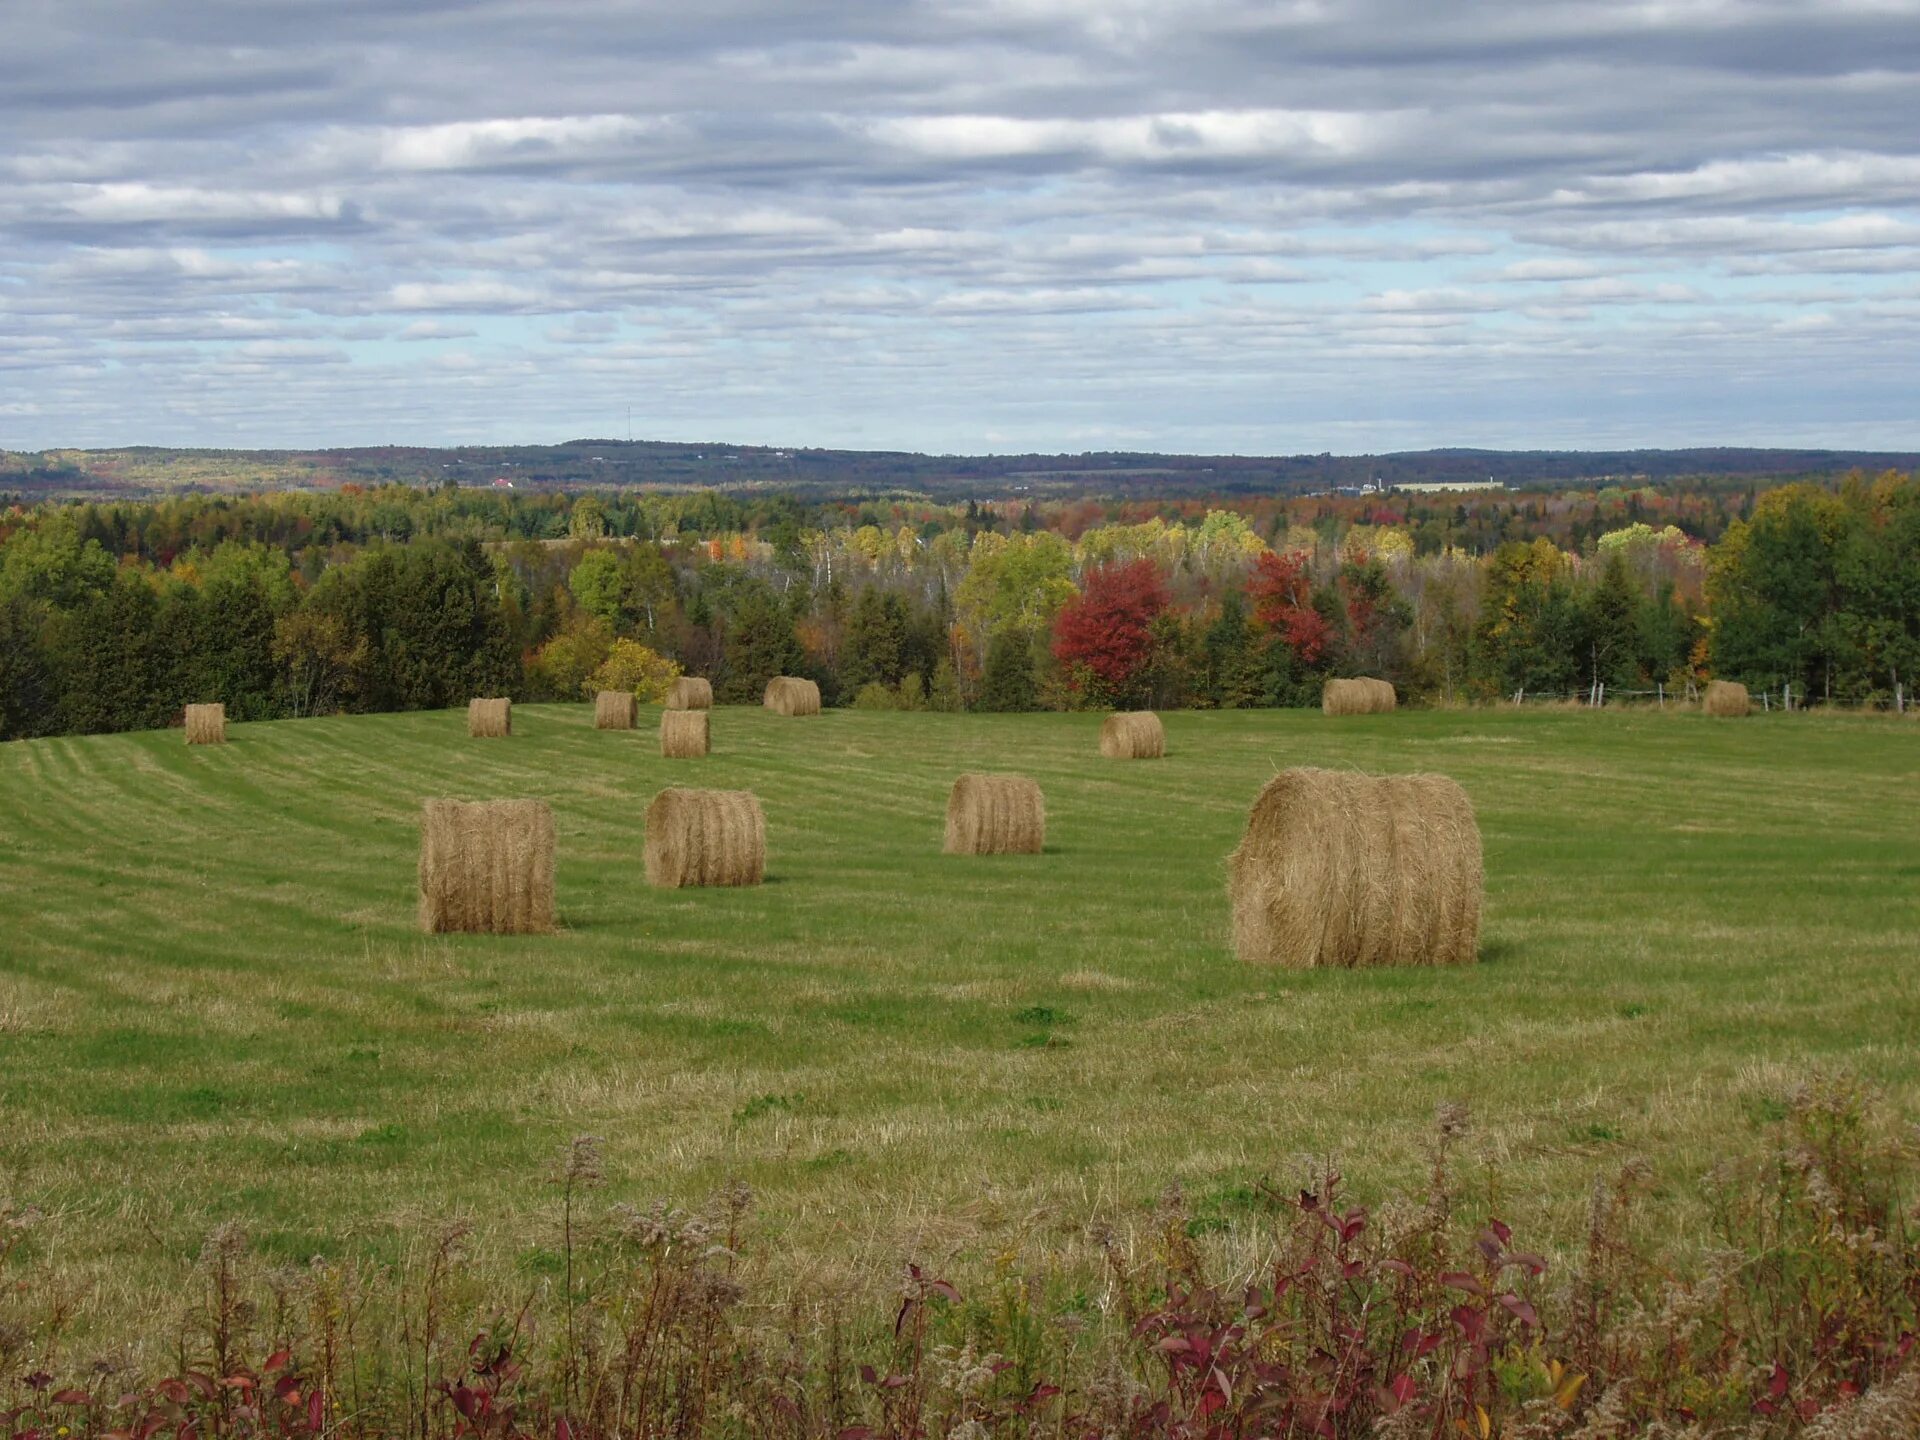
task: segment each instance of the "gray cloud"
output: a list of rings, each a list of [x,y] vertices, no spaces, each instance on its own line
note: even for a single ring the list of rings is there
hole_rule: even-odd
[[[653,435],[954,449],[1117,444],[1265,451],[1418,444],[1781,442],[1920,445],[1909,400],[1920,366],[1912,322],[1920,260],[1920,0],[1658,0],[1440,6],[1408,0],[664,0],[198,0],[13,0],[0,57],[0,445],[530,440],[635,427]]]

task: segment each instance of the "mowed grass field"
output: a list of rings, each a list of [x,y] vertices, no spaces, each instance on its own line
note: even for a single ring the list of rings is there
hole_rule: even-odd
[[[651,710],[634,733],[597,733],[585,707],[516,707],[512,739],[469,741],[461,712],[231,726],[227,747],[188,749],[179,731],[0,745],[0,1191],[58,1216],[50,1257],[75,1276],[103,1323],[137,1323],[221,1220],[241,1220],[269,1259],[383,1251],[444,1216],[479,1221],[477,1265],[508,1277],[552,1268],[552,1156],[577,1133],[604,1137],[611,1200],[697,1199],[736,1176],[758,1192],[758,1238],[794,1276],[889,1275],[909,1256],[962,1272],[1013,1245],[1070,1250],[1090,1219],[1136,1224],[1174,1180],[1219,1244],[1252,1226],[1249,1186],[1333,1156],[1363,1199],[1420,1184],[1436,1104],[1470,1105],[1469,1182],[1538,1249],[1576,1242],[1592,1177],[1644,1155],[1674,1207],[1676,1244],[1703,1234],[1694,1182],[1719,1155],[1751,1151],[1780,1094],[1817,1067],[1858,1073],[1920,1111],[1920,728],[1885,719],[1552,712],[1413,712],[1340,721],[1293,711],[1169,715],[1164,762],[1103,762],[1097,716],[716,712],[710,760],[663,762]],[[1484,836],[1488,895],[1481,964],[1470,969],[1292,973],[1243,967],[1230,954],[1223,867],[1259,787],[1280,767],[1303,764],[1446,772],[1473,796]],[[424,937],[414,927],[419,803],[427,796],[550,798],[558,818],[560,934],[540,938]],[[655,891],[642,879],[642,809],[666,783],[753,788],[768,815],[768,883],[740,891]],[[1022,771],[1046,787],[1050,829],[1043,857],[955,858],[940,853],[947,786],[968,769]]]

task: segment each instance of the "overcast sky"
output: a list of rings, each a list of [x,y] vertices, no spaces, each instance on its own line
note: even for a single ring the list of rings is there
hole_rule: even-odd
[[[1920,448],[1920,0],[687,0],[0,0],[0,447],[547,442],[633,433],[635,437],[971,452],[1124,448],[1225,452],[1725,443]]]

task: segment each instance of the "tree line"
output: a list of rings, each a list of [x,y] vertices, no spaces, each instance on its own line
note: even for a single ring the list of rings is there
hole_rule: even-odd
[[[722,701],[753,702],[777,673],[816,678],[828,703],[908,709],[1173,708],[1315,705],[1325,678],[1366,673],[1390,679],[1415,703],[1679,686],[1714,674],[1816,701],[1881,703],[1910,688],[1920,657],[1920,482],[1894,473],[1705,502],[1698,496],[1490,497],[1417,509],[1386,498],[1216,506],[914,504],[804,506],[787,497],[517,495],[442,487],[10,508],[0,516],[0,737],[126,730],[173,724],[186,702],[221,700],[235,720],[454,706],[477,694],[576,700],[597,687],[655,691],[679,671],[710,676]]]

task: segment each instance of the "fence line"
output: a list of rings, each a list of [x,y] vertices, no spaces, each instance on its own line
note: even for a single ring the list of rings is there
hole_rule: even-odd
[[[1699,691],[1690,680],[1681,692],[1668,692],[1663,683],[1651,689],[1612,688],[1601,681],[1584,689],[1554,690],[1516,690],[1505,702],[1521,708],[1528,702],[1544,704],[1578,704],[1589,708],[1646,703],[1658,708],[1681,707],[1699,703]],[[1762,689],[1750,692],[1750,700],[1761,705],[1763,713],[1800,713],[1815,710],[1906,715],[1910,705],[1903,685],[1896,686],[1892,696],[1860,700],[1825,699],[1812,701],[1785,683],[1777,690]]]

